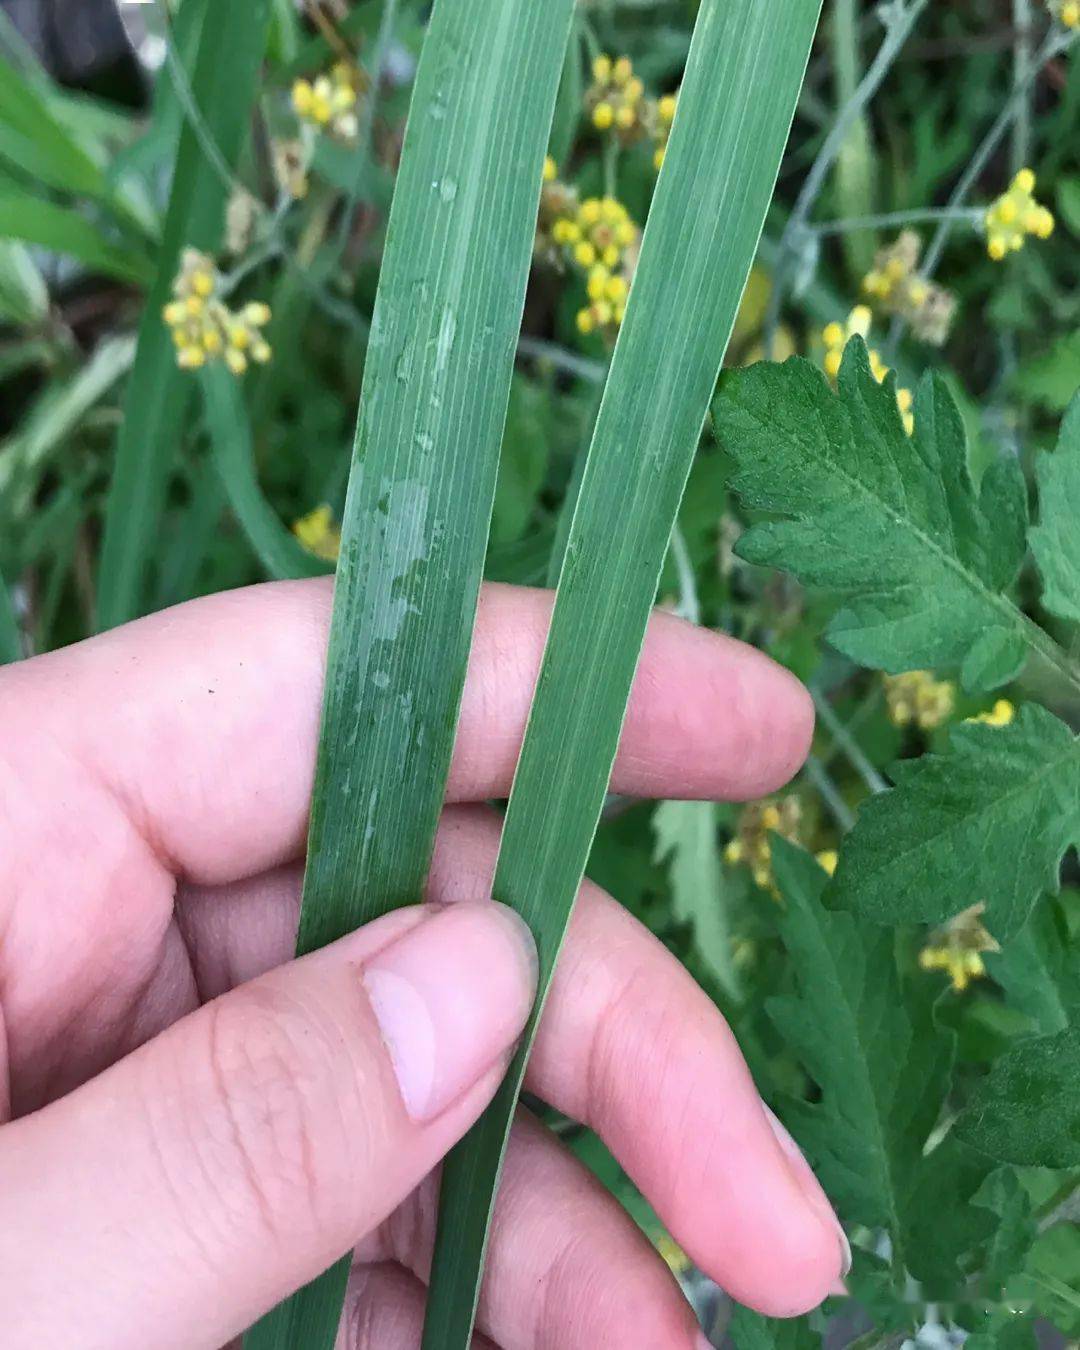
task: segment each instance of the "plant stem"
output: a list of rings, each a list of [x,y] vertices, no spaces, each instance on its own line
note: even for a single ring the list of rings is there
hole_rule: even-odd
[[[1016,33],[1014,48],[1013,89],[1020,91],[1029,91],[1032,82],[1030,72],[1033,47],[1031,23],[1030,0],[1012,0],[1013,22]],[[1032,112],[1030,99],[1024,95],[1020,100],[1012,130],[1011,160],[1014,173],[1027,164],[1030,153]]]
[[[946,208],[922,208],[858,217],[853,217],[815,224],[806,227],[820,238],[865,229],[889,229],[911,224],[940,222],[947,213]],[[961,208],[950,213],[955,221],[967,220],[974,225],[981,218],[982,212],[971,208]]]
[[[1061,1222],[1075,1222],[1079,1216],[1077,1206],[1080,1199],[1080,1175],[1074,1174],[1054,1192],[1048,1200],[1036,1208],[1034,1213],[1037,1223],[1037,1231],[1041,1233]]]
[[[607,374],[607,365],[580,355],[551,341],[523,334],[518,340],[517,351],[519,356],[541,362],[547,362],[565,373],[592,383],[603,384]]]
[[[806,761],[805,772],[807,777],[820,794],[842,833],[847,833],[853,828],[855,821],[854,815],[841,795],[819,759],[811,754]]]
[[[831,704],[821,691],[811,686],[811,692],[819,717],[829,731],[837,745],[843,752],[871,792],[875,794],[888,790],[888,784],[866,756],[848,727],[840,720]]]
[[[851,129],[882,83],[928,0],[894,0],[882,10],[887,33],[876,55],[853,96],[840,112],[808,173],[781,238],[764,332],[764,344],[767,357],[771,357],[780,311],[792,264],[810,213],[823,187],[828,174],[841,151]]]

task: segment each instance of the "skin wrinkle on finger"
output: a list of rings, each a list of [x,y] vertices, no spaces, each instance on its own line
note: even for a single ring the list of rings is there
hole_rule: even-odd
[[[201,1010],[67,1098],[0,1132],[0,1184],[7,1223],[0,1227],[0,1281],[19,1290],[15,1321],[5,1324],[13,1347],[75,1343],[81,1319],[92,1315],[102,1346],[124,1350],[151,1343],[163,1350],[211,1350],[338,1257],[397,1206],[474,1121],[499,1081],[508,1047],[524,1024],[532,991],[521,979],[518,923],[472,906],[392,915]],[[475,989],[479,972],[503,972],[492,997],[491,1037],[460,1035],[443,1077],[444,1103],[423,1123],[409,1118],[364,985],[365,973],[381,968],[410,971],[464,1034],[475,1030],[461,991]],[[457,953],[449,986],[443,976],[446,949]],[[50,1273],[57,1264],[70,1273],[58,1290]],[[63,1169],[42,1164],[64,1154]],[[43,1309],[46,1334],[37,1334]]]
[[[704,1270],[745,1301],[775,1315],[790,1315],[820,1301],[840,1268],[836,1235],[806,1206],[801,1190],[765,1118],[758,1094],[732,1035],[710,1001],[673,957],[637,922],[600,889],[586,881],[575,911],[529,1069],[529,1089],[567,1114],[594,1125],[661,1214],[674,1236]],[[426,898],[439,904],[487,899],[500,835],[498,819],[487,807],[471,806],[447,809],[437,838]],[[266,887],[232,888],[237,909],[231,944],[245,946],[254,915],[264,906],[285,905],[294,924],[300,872],[292,871],[293,897],[283,898],[286,872],[276,874]],[[256,967],[284,959],[292,938],[278,948],[247,952]],[[213,891],[195,896],[195,903],[209,913],[216,911]],[[218,895],[215,922],[226,905]]]

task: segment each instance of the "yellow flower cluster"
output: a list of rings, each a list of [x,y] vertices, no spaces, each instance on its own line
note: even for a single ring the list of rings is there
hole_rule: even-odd
[[[638,240],[638,231],[625,207],[613,197],[593,198],[582,201],[573,215],[566,215],[555,221],[551,231],[554,242],[566,248],[572,261],[584,270],[600,263],[610,271],[617,270],[624,261],[627,252]]]
[[[343,61],[334,65],[329,74],[320,75],[313,81],[297,78],[292,87],[292,106],[300,120],[320,131],[328,130],[340,139],[349,140],[356,136],[358,128],[356,109],[359,97],[354,70]]]
[[[1023,168],[1015,176],[1008,190],[996,199],[986,211],[987,251],[992,260],[999,261],[1022,247],[1028,234],[1043,239],[1048,238],[1054,229],[1054,216],[1034,199],[1035,175],[1029,168]]]
[[[677,106],[677,95],[664,95],[655,103],[655,115],[650,119],[652,136],[656,144],[654,155],[654,168],[659,171],[664,161],[669,137]]]
[[[961,992],[966,989],[971,980],[985,976],[983,953],[1001,950],[980,920],[986,906],[980,903],[962,912],[933,934],[919,955],[919,965],[924,970],[942,970],[948,975],[954,991]]]
[[[839,372],[844,348],[851,337],[858,335],[866,339],[869,333],[873,315],[866,305],[858,305],[853,308],[843,324],[833,321],[822,330],[822,340],[825,347],[823,367],[830,379],[835,380]],[[897,404],[905,430],[910,436],[914,428],[914,419],[912,411],[913,397],[910,389],[898,388],[896,394]],[[869,348],[868,353],[871,371],[878,383],[883,383],[889,371],[876,349]]]
[[[579,202],[575,193],[557,180],[553,161],[545,162],[536,252],[552,261],[570,264],[585,273],[588,304],[577,313],[577,326],[582,333],[601,331],[610,335],[622,321],[635,259],[634,255],[639,233],[626,208],[613,197],[591,198]]]
[[[1002,698],[996,701],[992,709],[980,713],[964,720],[970,723],[976,723],[988,725],[995,728],[1001,728],[1011,723],[1015,717],[1015,707],[1009,700]]]
[[[181,269],[173,284],[174,300],[164,307],[163,316],[171,331],[177,350],[177,364],[184,369],[199,369],[211,361],[222,360],[233,374],[242,376],[251,360],[262,364],[271,360],[272,350],[260,331],[271,319],[270,307],[262,303],[249,303],[239,311],[232,311],[218,296],[220,278],[212,259],[194,249],[186,249],[182,257]]]
[[[629,284],[623,275],[612,272],[601,263],[597,263],[589,271],[586,286],[590,304],[577,313],[578,330],[585,334],[610,325],[619,326],[623,319]]]
[[[902,232],[893,244],[877,252],[873,268],[863,277],[862,288],[886,313],[898,314],[908,322],[917,336],[935,345],[940,345],[946,340],[955,310],[955,299],[948,291],[918,275],[917,269],[921,246],[920,237],[913,231],[907,230]]]
[[[931,730],[945,721],[952,714],[955,698],[954,685],[947,681],[937,681],[929,671],[913,671],[898,675],[883,677],[887,714],[894,726],[903,727],[914,724],[923,730]]]
[[[1061,24],[1069,28],[1080,29],[1080,0],[1049,0],[1049,7],[1051,11]]]
[[[623,140],[630,140],[639,135],[644,124],[643,115],[645,108],[643,82],[634,75],[631,61],[625,55],[614,60],[606,54],[595,57],[592,68],[593,82],[586,94],[586,106],[590,109],[592,123],[601,132],[613,129]]]
[[[333,562],[337,560],[339,554],[341,541],[340,530],[334,521],[330,507],[324,503],[295,522],[292,529],[295,536],[307,551],[324,560]]]
[[[749,803],[741,812],[735,836],[724,848],[724,860],[730,864],[742,864],[748,866],[756,886],[777,894],[772,870],[770,833],[775,833],[792,842],[798,842],[803,812],[798,796],[791,794],[778,800]]]

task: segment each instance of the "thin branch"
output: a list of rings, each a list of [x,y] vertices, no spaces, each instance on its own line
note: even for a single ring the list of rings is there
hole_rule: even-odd
[[[877,794],[888,790],[889,785],[867,757],[848,727],[841,721],[829,701],[821,691],[812,687],[811,692],[819,717],[830,733],[839,749],[843,752],[871,792]]]
[[[946,213],[946,208],[922,208],[840,219],[809,225],[805,227],[819,237],[826,237],[866,229],[890,229],[915,224],[939,223]],[[983,214],[979,209],[961,208],[952,213],[954,221],[968,221],[973,225],[977,224]]]
[[[766,354],[771,356],[775,334],[792,261],[809,217],[828,175],[841,151],[853,126],[881,85],[928,0],[892,0],[880,10],[886,26],[885,37],[852,98],[841,109],[805,180],[782,235],[764,332]]]

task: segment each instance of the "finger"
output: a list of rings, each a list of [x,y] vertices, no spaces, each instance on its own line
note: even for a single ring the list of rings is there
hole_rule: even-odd
[[[300,854],[306,826],[317,737],[331,594],[329,583],[317,581],[277,583],[198,600],[54,654],[3,669],[0,707],[9,710],[0,743],[16,757],[22,743],[29,772],[42,745],[56,746],[103,781],[173,870],[209,884],[253,874]],[[767,658],[736,642],[659,613],[650,625],[613,780],[616,790],[635,794],[746,798],[776,788],[794,772],[807,750],[813,707],[798,681]],[[478,800],[507,793],[520,745],[550,615],[550,593],[489,585],[480,603],[449,788],[449,800]]]
[[[499,906],[403,911],[209,1004],[69,1096],[0,1132],[0,1184],[6,1222],[0,1227],[0,1304],[5,1310],[5,1350],[66,1344],[104,1349],[211,1350],[337,1259],[399,1203],[471,1124],[494,1091],[509,1050],[524,1024],[535,988],[531,942],[519,920]]]
[[[649,933],[597,887],[587,883],[582,888],[531,1061],[528,1085],[541,1097],[600,1133],[695,1263],[742,1302],[772,1315],[790,1315],[816,1305],[828,1293],[845,1262],[843,1235],[811,1170],[770,1122],[734,1038],[712,1003],[677,962]],[[299,907],[299,869],[283,869],[263,879],[193,895],[186,925],[194,932],[209,924],[194,950],[215,950],[211,978],[227,981],[231,969],[249,975],[287,957]],[[498,842],[498,821],[483,807],[455,807],[443,813],[426,895],[440,904],[488,898]]]
[[[414,1275],[392,1262],[382,1262],[375,1265],[356,1268],[350,1279],[345,1306],[336,1344],[336,1350],[417,1350],[421,1343],[426,1295],[425,1287]],[[472,1338],[472,1350],[497,1350],[485,1336],[477,1334]]]
[[[644,1346],[675,1350],[702,1350],[704,1344],[695,1317],[674,1278],[647,1239],[604,1187],[527,1112],[519,1112],[510,1143],[492,1225],[486,1270],[476,1324],[505,1350],[536,1350],[553,1345],[562,1350],[593,1350],[599,1346]],[[358,1258],[376,1261],[394,1259],[426,1281],[429,1274],[438,1196],[437,1178],[431,1178],[358,1250]]]
[[[532,1092],[598,1132],[694,1262],[739,1301],[770,1315],[791,1316],[818,1305],[847,1265],[846,1239],[815,1177],[789,1138],[775,1130],[731,1032],[713,1004],[674,957],[649,932],[598,887],[584,883],[546,1006],[527,1079]],[[439,834],[428,891],[441,902],[478,900],[490,895],[499,824],[482,808],[460,808]]]

